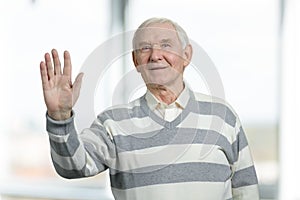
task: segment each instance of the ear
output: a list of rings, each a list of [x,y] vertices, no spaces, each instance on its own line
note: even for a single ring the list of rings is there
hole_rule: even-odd
[[[138,63],[136,55],[137,52],[134,50],[132,52],[132,56],[133,62],[135,66],[137,71],[140,72],[138,65]]]
[[[191,45],[189,43],[185,48],[183,53],[184,63],[184,67],[188,66],[189,65],[192,58],[193,50]]]

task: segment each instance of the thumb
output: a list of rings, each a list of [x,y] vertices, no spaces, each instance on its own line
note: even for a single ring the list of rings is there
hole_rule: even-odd
[[[73,105],[75,104],[79,96],[82,83],[83,75],[84,75],[83,73],[79,73],[76,78],[73,84]]]

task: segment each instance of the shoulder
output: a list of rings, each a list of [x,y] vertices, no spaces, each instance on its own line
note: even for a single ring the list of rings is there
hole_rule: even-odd
[[[226,99],[210,95],[197,92],[193,92],[195,99],[198,102],[205,102],[213,104],[221,105],[232,111],[236,116],[236,113],[234,109]]]
[[[196,101],[201,113],[205,112],[205,114],[216,115],[220,117],[232,126],[235,126],[238,121],[239,124],[239,119],[238,115],[234,109],[225,99],[214,96],[196,92],[193,92]]]
[[[119,121],[125,119],[131,118],[135,116],[133,115],[137,115],[137,112],[141,113],[141,103],[144,96],[141,97],[130,102],[125,104],[114,105],[110,107],[109,107],[99,114],[98,114],[97,118],[100,119],[101,119],[102,122],[106,121],[108,119]]]
[[[225,99],[218,97],[206,94],[197,92],[193,92],[194,96],[195,96],[195,100],[199,102],[204,102],[217,103],[222,104],[227,106],[227,105],[229,106],[228,102]]]

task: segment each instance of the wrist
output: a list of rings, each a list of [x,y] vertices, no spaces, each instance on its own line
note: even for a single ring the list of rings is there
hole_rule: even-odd
[[[68,119],[72,116],[71,111],[71,110],[69,111],[62,111],[64,112],[60,111],[56,112],[47,111],[48,116],[53,119],[57,121],[62,121]]]

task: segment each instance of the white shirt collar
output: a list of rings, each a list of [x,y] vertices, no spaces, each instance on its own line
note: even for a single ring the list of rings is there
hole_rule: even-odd
[[[179,108],[184,109],[186,106],[190,97],[189,90],[185,83],[185,86],[183,90],[175,101],[169,105],[168,105],[165,103],[158,100],[155,96],[155,95],[150,92],[151,91],[147,89],[147,91],[145,97],[147,104],[151,111],[157,108],[157,106],[160,106],[164,108],[173,107],[175,106]]]

